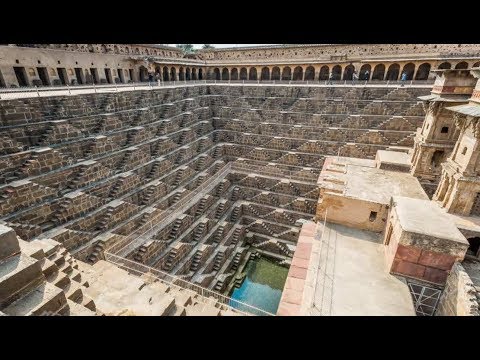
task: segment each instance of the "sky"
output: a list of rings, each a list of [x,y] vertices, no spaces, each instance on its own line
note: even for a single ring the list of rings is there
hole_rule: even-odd
[[[267,45],[274,45],[272,44],[209,44],[217,48],[238,47],[256,46]],[[204,44],[193,44],[195,49],[201,49]],[[169,44],[167,45],[175,47],[177,45],[175,44]]]

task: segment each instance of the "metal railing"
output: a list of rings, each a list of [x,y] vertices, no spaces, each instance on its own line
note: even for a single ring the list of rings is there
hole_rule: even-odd
[[[221,179],[228,174],[231,169],[231,163],[228,163],[213,175],[209,181],[202,184],[187,195],[171,206],[166,210],[162,212],[150,220],[120,242],[111,247],[106,249],[109,253],[118,255],[119,256],[127,256],[138,247],[147,242],[151,234],[175,219],[185,206],[194,201],[196,197],[201,197],[205,195],[201,192],[207,192],[214,188]]]
[[[168,81],[157,80],[159,81],[106,84],[92,84],[72,85],[50,86],[35,86],[8,88],[0,88],[0,100],[5,100],[29,97],[67,96],[91,93],[106,93],[126,91],[145,90],[151,90],[163,87],[191,86],[211,84],[226,85],[265,85],[282,86],[287,85],[323,87],[327,86],[348,86],[365,87],[369,86],[373,87],[378,86],[385,87],[412,86],[429,86],[433,84],[434,80],[411,80],[403,82],[401,81],[380,81],[372,80],[368,81],[362,80],[355,81],[339,80],[328,81],[308,80],[303,81],[289,80],[190,80]]]
[[[205,299],[198,299],[207,304],[209,303],[208,299],[215,299],[216,303],[220,305],[220,310],[228,310],[241,313],[245,315],[275,316],[275,314],[226,296],[219,293],[196,284],[182,279],[178,277],[140,263],[112,254],[106,253],[105,255],[106,261],[110,262],[134,275],[139,276],[146,274],[167,285],[182,290],[189,291],[195,295],[199,295]]]

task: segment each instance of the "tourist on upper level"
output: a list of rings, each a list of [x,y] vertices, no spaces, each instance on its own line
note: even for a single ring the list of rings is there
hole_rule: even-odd
[[[401,86],[404,86],[405,82],[407,79],[407,73],[404,71],[401,76],[401,82],[402,82]]]
[[[333,71],[332,71],[329,76],[329,78],[327,84],[333,85],[331,84],[333,84],[332,81],[334,76]]]
[[[358,75],[356,71],[354,71],[352,75],[352,85],[356,85],[355,84],[358,79]]]
[[[369,72],[367,69],[364,74],[364,80],[368,81],[369,79]]]

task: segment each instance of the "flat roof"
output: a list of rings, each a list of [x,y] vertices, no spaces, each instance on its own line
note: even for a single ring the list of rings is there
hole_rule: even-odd
[[[438,204],[429,200],[416,199],[399,196],[393,196],[393,206],[396,210],[400,224],[405,231],[429,236],[442,239],[446,239],[468,245],[468,242],[458,229],[451,217],[441,210]]]
[[[335,316],[415,316],[413,302],[405,279],[389,274],[384,254],[384,247],[380,235],[373,232],[351,228],[337,224],[327,223],[323,240],[334,250],[331,256],[321,258],[317,278],[317,286],[315,292],[315,302],[317,307],[321,307],[323,313]],[[327,272],[331,280],[321,275],[324,267],[328,268]],[[318,231],[321,231],[322,224],[318,224]]]
[[[408,153],[396,151],[381,150],[377,150],[377,159],[382,163],[386,163],[398,165],[406,166],[410,167],[411,163],[410,162],[410,156]]]
[[[466,104],[464,105],[459,105],[445,108],[448,110],[460,113],[467,115],[476,117],[480,117],[480,105]]]
[[[345,184],[344,196],[354,198],[356,198],[382,204],[389,204],[391,196],[403,196],[428,200],[428,197],[417,179],[408,173],[404,173],[384,170],[376,168],[347,164],[344,178]]]

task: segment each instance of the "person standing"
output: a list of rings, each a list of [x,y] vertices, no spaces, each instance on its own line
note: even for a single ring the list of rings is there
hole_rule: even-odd
[[[333,84],[332,79],[333,81],[333,71],[332,71],[329,76],[329,78],[327,84],[333,85],[331,84]]]
[[[368,81],[369,79],[369,72],[370,71],[366,70],[364,76],[364,80]]]
[[[404,71],[401,76],[401,86],[403,87],[405,83],[405,82],[407,79],[407,75],[405,71]]]
[[[355,70],[352,75],[352,85],[355,85],[356,81],[358,80],[358,76],[356,70]]]

